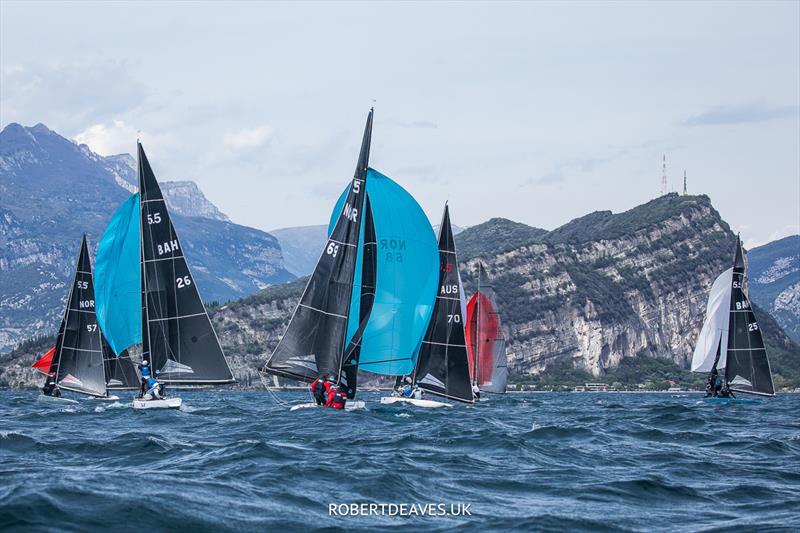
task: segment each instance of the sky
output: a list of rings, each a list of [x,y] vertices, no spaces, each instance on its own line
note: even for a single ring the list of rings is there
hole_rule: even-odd
[[[376,106],[370,165],[404,186],[437,224],[448,200],[454,224],[469,226],[500,216],[549,230],[594,210],[625,211],[661,194],[662,157],[666,155],[669,190],[680,192],[685,169],[690,194],[705,194],[749,247],[800,231],[800,2],[438,3],[270,3],[262,2],[91,3],[0,2],[0,6],[0,123],[42,124],[105,155],[133,151],[139,134],[159,180],[195,180],[211,201],[238,223],[264,229],[326,223],[336,200],[354,171],[367,110]]]

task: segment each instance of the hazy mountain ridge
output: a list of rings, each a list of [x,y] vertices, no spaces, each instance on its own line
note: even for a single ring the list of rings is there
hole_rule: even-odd
[[[753,249],[748,255],[749,263],[749,279],[752,299],[772,314],[790,337],[800,343],[800,235],[793,235]]]
[[[115,210],[130,194],[133,171],[131,157],[126,155],[104,157],[55,133],[41,123],[29,128],[10,123],[0,134],[0,349],[36,334],[54,331],[57,327],[81,236],[86,231],[93,251],[107,222]],[[267,233],[221,220],[226,217],[205,204],[211,205],[197,188],[179,182],[166,185],[164,189],[174,220],[202,294],[208,300],[228,300],[252,293],[271,283],[282,282],[294,277],[283,268],[282,256],[277,240]],[[180,215],[215,215],[217,219]]]

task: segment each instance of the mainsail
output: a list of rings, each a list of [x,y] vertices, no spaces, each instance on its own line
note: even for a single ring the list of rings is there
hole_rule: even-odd
[[[714,374],[724,372],[725,384],[733,391],[770,396],[774,395],[774,387],[768,359],[761,332],[745,290],[746,267],[741,243],[737,236],[737,241],[733,268],[726,270],[713,283],[707,304],[706,317],[695,347],[691,367],[694,372],[708,372]]]
[[[47,378],[54,380],[60,388],[93,396],[106,396],[106,386],[101,337],[95,313],[95,299],[91,266],[86,238],[84,234],[73,280],[52,359],[51,368],[52,377]]]
[[[357,369],[360,346],[357,334],[363,322],[358,314],[354,320],[348,320],[356,275],[358,271],[359,241],[361,232],[367,230],[367,225],[362,225],[365,201],[367,173],[374,111],[369,110],[359,157],[353,179],[348,187],[346,199],[319,260],[311,276],[282,338],[265,366],[265,370],[273,374],[308,382],[326,374],[336,381],[341,381],[343,373],[351,397],[356,393],[354,379]],[[353,322],[354,334],[347,340],[348,322]]]
[[[746,268],[741,243],[737,236],[737,246],[733,269],[730,304],[730,316],[726,363],[718,365],[725,368],[725,379],[731,390],[770,396],[774,395],[774,387],[770,368],[761,332],[744,288]]]
[[[143,359],[148,359],[158,378],[165,383],[202,384],[232,383],[234,379],[184,256],[178,236],[171,221],[163,195],[141,144],[137,142],[139,180],[141,253],[141,307]]]
[[[482,283],[487,279],[483,266],[479,263],[479,275],[478,290],[468,302],[467,311],[466,332],[472,381],[483,391],[495,393],[505,393],[508,378],[507,357],[498,308],[493,287]]]
[[[459,274],[454,238],[452,231],[448,206],[446,205],[439,231],[439,288],[430,322],[420,348],[413,377],[413,381],[422,389],[452,399],[469,403],[474,402],[471,386],[470,374],[465,336],[461,294],[461,282]]]
[[[369,167],[366,186],[373,212],[377,242],[377,274],[375,295],[371,314],[361,340],[362,347],[359,368],[377,374],[402,376],[413,373],[419,348],[433,312],[438,282],[439,253],[436,239],[427,216],[413,197],[405,189],[385,175]],[[352,338],[358,326],[360,296],[357,290],[353,293],[349,315],[348,340]],[[329,229],[333,229],[346,201],[346,190],[334,208]],[[357,288],[361,283],[357,271],[355,283]]]
[[[97,298],[96,302],[97,316],[101,329],[114,353],[120,355],[129,347],[142,342],[140,255],[140,226],[139,222],[140,210],[139,195],[135,192],[116,211],[109,222],[100,240],[96,256],[94,278]]]

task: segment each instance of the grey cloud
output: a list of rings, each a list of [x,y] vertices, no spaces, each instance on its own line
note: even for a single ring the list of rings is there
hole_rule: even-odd
[[[692,116],[685,120],[684,125],[689,126],[701,126],[730,125],[746,123],[764,122],[784,118],[796,117],[800,111],[800,106],[770,106],[759,103],[750,103],[730,106],[714,106],[699,114]]]

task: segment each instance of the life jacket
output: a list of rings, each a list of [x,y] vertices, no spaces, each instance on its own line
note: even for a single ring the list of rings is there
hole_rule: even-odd
[[[346,395],[341,391],[338,390],[334,391],[330,391],[327,406],[336,409],[344,409],[346,401]]]
[[[156,379],[151,377],[147,379],[147,385],[148,389],[151,389],[158,383]]]
[[[149,365],[147,366],[140,366],[141,379],[146,380],[151,377],[151,373]]]

